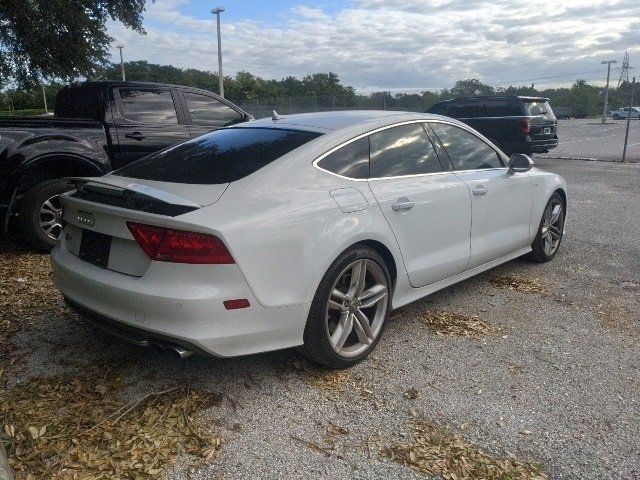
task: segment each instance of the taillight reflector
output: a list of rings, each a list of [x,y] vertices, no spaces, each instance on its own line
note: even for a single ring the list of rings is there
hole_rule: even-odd
[[[529,134],[531,130],[531,123],[530,119],[525,119],[524,122],[523,126],[522,133],[527,134]]]
[[[223,301],[223,304],[227,310],[240,309],[244,308],[248,308],[250,305],[249,301],[246,299],[235,299],[233,300],[227,300]]]
[[[144,251],[152,260],[165,262],[197,264],[235,264],[234,259],[222,241],[214,235],[186,231],[163,227],[147,225],[131,222],[127,222],[127,226],[136,241]]]

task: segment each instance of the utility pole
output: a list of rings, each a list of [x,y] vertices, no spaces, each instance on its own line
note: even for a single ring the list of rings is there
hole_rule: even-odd
[[[45,114],[48,114],[48,109],[46,96],[46,92],[44,82],[42,85],[41,83],[43,97]]]
[[[219,93],[222,98],[224,98],[223,74],[222,63],[221,37],[220,20],[220,14],[225,11],[224,7],[219,6],[212,10],[211,13],[217,15],[217,28],[218,50],[218,61],[219,89]]]
[[[632,109],[634,101],[635,87],[636,78],[634,75],[631,90],[631,96],[629,104],[629,110],[627,113],[627,120],[625,138],[623,150],[622,162],[624,163],[626,160],[626,156],[628,140],[630,123],[632,112],[631,107]]]
[[[122,81],[126,81],[124,65],[123,58],[123,52],[124,44],[118,44],[116,47],[119,49],[120,53],[120,59],[121,71]]]
[[[605,125],[607,115],[608,103],[609,85],[610,77],[611,63],[617,63],[617,60],[608,60],[600,62],[603,64],[608,64],[607,78],[604,97],[604,104],[602,118],[601,123]]]

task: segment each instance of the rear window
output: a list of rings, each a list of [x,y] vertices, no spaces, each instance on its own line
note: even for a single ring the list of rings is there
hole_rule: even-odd
[[[219,184],[232,182],[248,176],[268,164],[319,136],[319,133],[303,131],[268,128],[230,128],[218,130],[162,151],[152,154],[113,172],[113,174],[125,177],[174,183],[197,184]]]
[[[68,87],[60,90],[57,95],[54,110],[55,117],[66,118],[91,119],[99,121],[102,117],[101,98],[101,93],[98,88],[89,86],[82,86],[78,87]]]
[[[525,102],[525,106],[526,110],[528,116],[541,116],[541,115],[545,116],[554,117],[555,116],[548,102],[544,101],[545,102],[538,102],[532,101],[534,102]]]

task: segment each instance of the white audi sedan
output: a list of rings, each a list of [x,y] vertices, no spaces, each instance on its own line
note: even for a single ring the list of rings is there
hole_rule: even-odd
[[[525,254],[536,262],[546,262],[556,255],[563,237],[567,199],[566,183],[560,176],[536,169],[528,156],[515,154],[510,159],[484,137],[463,123],[438,115],[371,111],[349,111],[280,116],[241,124],[215,131],[144,158],[102,177],[73,179],[76,189],[63,197],[65,227],[60,244],[52,252],[55,285],[77,310],[100,327],[137,344],[162,348],[184,357],[196,352],[226,357],[298,346],[310,358],[329,367],[346,368],[365,358],[381,339],[390,311],[443,288]]]

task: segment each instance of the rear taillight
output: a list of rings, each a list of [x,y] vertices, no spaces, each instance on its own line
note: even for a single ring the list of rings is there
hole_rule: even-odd
[[[531,128],[531,122],[528,118],[524,120],[524,121],[522,129],[522,133],[526,135],[530,134]]]
[[[202,264],[235,264],[234,259],[222,241],[214,235],[186,231],[163,227],[146,225],[127,221],[127,226],[136,241],[144,251],[152,260],[177,263]]]

